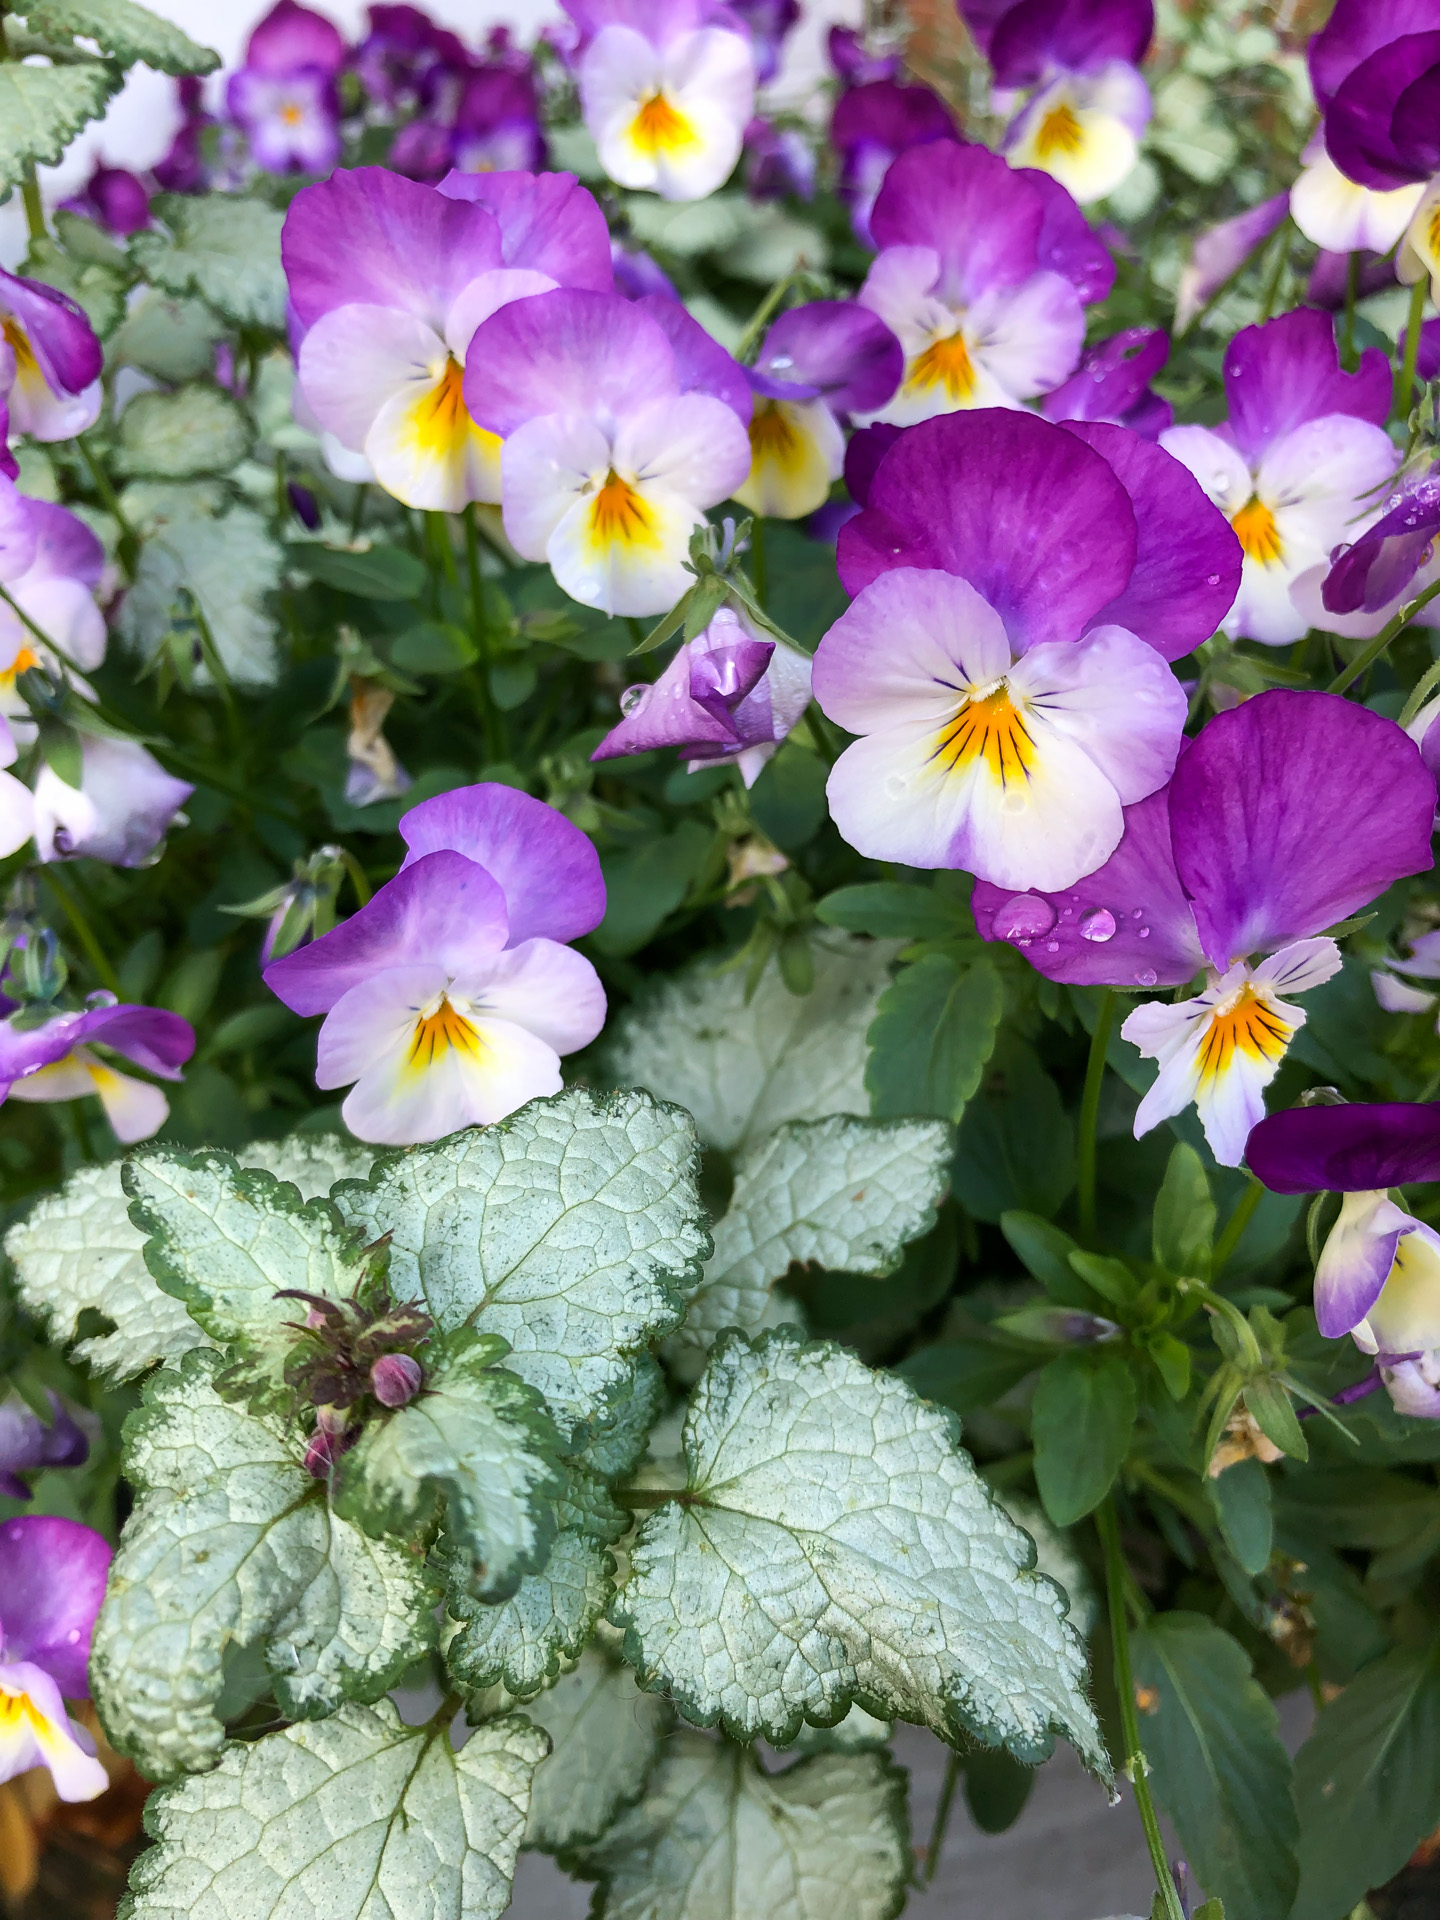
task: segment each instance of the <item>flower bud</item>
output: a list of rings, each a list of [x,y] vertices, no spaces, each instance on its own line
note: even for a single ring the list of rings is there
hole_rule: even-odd
[[[322,1420],[308,1442],[303,1463],[307,1472],[317,1479],[328,1479],[341,1458],[358,1436],[358,1428],[339,1428]]]
[[[370,1371],[370,1382],[373,1393],[383,1406],[394,1408],[405,1405],[419,1392],[423,1377],[419,1363],[409,1356],[401,1354],[386,1354],[375,1360]]]

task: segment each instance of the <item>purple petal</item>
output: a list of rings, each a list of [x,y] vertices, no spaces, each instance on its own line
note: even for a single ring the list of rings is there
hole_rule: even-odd
[[[194,787],[171,776],[139,741],[87,735],[82,736],[82,779],[78,792],[45,765],[35,783],[34,837],[41,861],[82,857],[95,858],[120,867],[138,867],[151,859]]]
[[[0,482],[0,580],[13,587],[33,566],[38,548],[38,526],[34,510],[37,503],[21,493],[9,479]]]
[[[457,852],[441,851],[421,856],[380,889],[354,916],[317,940],[271,964],[264,972],[265,982],[292,1011],[306,1015],[328,1012],[345,993],[386,969],[430,963],[451,971],[470,970],[505,949],[508,926],[502,885],[482,867]]]
[[[959,11],[979,50],[988,57],[994,34],[1006,14],[1015,5],[1015,0],[959,0]]]
[[[1167,792],[1163,790],[1125,810],[1125,837],[1105,865],[1062,893],[1019,896],[985,882],[976,882],[971,903],[981,937],[1018,944],[1036,969],[1051,979],[1076,985],[1171,986],[1187,983],[1204,964],[1192,913],[1176,873],[1171,846]]]
[[[1266,1187],[1277,1193],[1370,1191],[1440,1181],[1440,1103],[1359,1103],[1297,1107],[1269,1116],[1251,1132],[1245,1155],[1251,1170]]]
[[[1321,250],[1310,273],[1305,295],[1305,303],[1334,313],[1345,306],[1349,291],[1349,254]],[[1357,297],[1362,298],[1396,284],[1395,261],[1393,255],[1378,256],[1362,254]],[[1404,335],[1402,331],[1399,346],[1403,356]]]
[[[616,241],[611,244],[611,255],[614,278],[614,290],[633,300],[638,300],[648,295],[657,294],[678,302],[679,295],[673,283],[648,252],[626,248]]]
[[[1378,612],[1403,595],[1423,563],[1440,525],[1440,478],[1428,476],[1403,496],[1403,500],[1350,546],[1333,565],[1321,588],[1323,603],[1331,613]]]
[[[77,1522],[53,1516],[23,1515],[0,1523],[0,1619],[6,1660],[30,1662],[49,1674],[64,1695],[73,1699],[88,1698],[87,1670],[93,1626],[102,1601],[113,1549],[96,1530]]]
[[[346,44],[338,29],[325,17],[297,4],[295,0],[280,0],[253,31],[246,49],[245,65],[269,75],[283,75],[303,67],[312,67],[326,73],[336,73],[344,63],[347,51]]]
[[[589,416],[605,408],[618,417],[652,400],[674,395],[678,389],[676,358],[665,328],[644,302],[632,303],[621,296],[576,289],[561,289],[508,304],[479,325],[467,353],[464,400],[475,421],[504,437],[531,418],[564,413]]]
[[[1048,199],[1030,175],[1014,171],[1002,157],[982,147],[947,139],[908,149],[890,167],[871,214],[870,226],[876,247],[927,246],[940,255],[941,271],[937,291],[942,298],[969,302],[988,289],[1018,285],[1037,271],[1039,241]]]
[[[605,890],[597,854],[589,838],[556,809],[516,789],[496,783],[483,783],[453,790],[418,805],[402,816],[398,828],[408,848],[402,871],[412,867],[425,856],[446,850],[463,855],[484,869],[503,891],[511,947],[536,936],[567,943],[598,926],[605,913]]]
[[[1298,309],[1268,322],[1241,330],[1228,347],[1223,365],[1231,428],[1237,447],[1252,467],[1272,442],[1307,422],[1333,414],[1346,414],[1382,427],[1390,415],[1393,379],[1386,356],[1379,349],[1367,347],[1354,374],[1342,370],[1330,315]]]
[[[900,67],[899,54],[871,54],[865,49],[863,33],[856,29],[836,26],[829,29],[827,47],[830,62],[837,75],[852,89],[881,79],[893,79]],[[1013,0],[988,0],[988,4],[1001,10]]]
[[[0,1474],[11,1476],[33,1473],[45,1467],[79,1465],[89,1456],[89,1439],[53,1391],[48,1394],[51,1416],[47,1423],[17,1398],[0,1403]],[[18,1493],[10,1496],[28,1500],[30,1492],[22,1484]]]
[[[710,395],[726,403],[747,425],[754,409],[747,375],[731,355],[691,316],[678,299],[654,293],[642,296],[632,304],[656,321],[669,341],[674,357],[676,375],[681,393],[697,392]]]
[[[881,460],[905,429],[889,423],[876,423],[853,434],[846,451],[844,466],[845,484],[855,504],[862,508],[867,504],[871,483]]]
[[[1189,470],[1170,454],[1125,427],[1099,422],[1066,422],[1064,427],[1102,455],[1128,492],[1134,509],[1138,540],[1134,572],[1121,594],[1091,618],[1090,626],[1112,624],[1127,628],[1173,662],[1211,638],[1233,603],[1241,578],[1244,554],[1232,528]]]
[[[1397,102],[1391,125],[1391,136],[1401,160],[1413,177],[1430,178],[1440,167],[1440,33],[1428,36],[1435,45],[1435,57],[1429,68],[1406,88]]]
[[[124,169],[101,166],[91,177],[86,192],[101,225],[114,235],[124,238],[150,225],[149,197],[144,185],[137,175]]]
[[[1057,68],[1073,72],[1092,72],[1112,60],[1138,67],[1154,36],[1153,0],[1021,0],[1006,11],[995,28],[988,52],[997,86],[1008,87],[1034,86]]]
[[[876,315],[852,301],[816,301],[783,313],[767,334],[750,381],[758,390],[777,398],[811,399],[822,395],[836,413],[863,413],[877,410],[891,398],[904,372],[904,355],[898,339]]]
[[[836,105],[829,137],[843,159],[863,148],[876,148],[893,155],[922,144],[946,138],[958,144],[954,120],[938,96],[927,87],[904,85],[886,78],[857,86],[843,94]]]
[[[50,286],[0,271],[0,316],[11,314],[22,328],[48,385],[55,392],[77,394],[98,379],[103,365],[103,351],[87,317],[74,301]]]
[[[291,203],[282,235],[282,256],[296,315],[306,328],[330,309],[349,304],[369,304],[401,309],[440,325],[453,299],[475,276],[501,265],[501,233],[493,215],[376,166],[336,172],[329,179],[301,190]]]
[[[1413,152],[1397,138],[1397,110],[1404,95],[1440,61],[1440,30],[1433,29],[1392,40],[1357,66],[1341,84],[1324,118],[1326,150],[1341,172],[1360,185],[1384,192],[1426,179],[1430,170],[1424,155],[1434,151],[1434,132],[1416,119],[1414,111],[1407,115],[1406,133],[1419,149]],[[1420,110],[1435,98],[1432,88],[1422,87],[1413,99]]]
[[[611,239],[605,219],[592,194],[569,173],[451,172],[439,183],[438,192],[447,198],[480,205],[492,214],[499,226],[503,265],[543,272],[560,285],[612,291]]]
[[[28,515],[36,538],[35,556],[28,572],[27,585],[42,579],[73,578],[92,590],[99,586],[105,566],[104,548],[97,536],[76,514],[55,503],[34,500],[27,502]]]
[[[1181,758],[1169,787],[1173,843],[1179,876],[1191,898],[1205,951],[1222,971],[1239,957],[1310,936],[1362,909],[1401,876],[1430,870],[1436,786],[1414,745],[1395,723],[1335,694],[1274,689],[1212,719]]]
[[[1433,318],[1422,323],[1417,351],[1416,372],[1420,379],[1428,381],[1440,374],[1440,318]],[[1406,332],[1402,331],[1397,344],[1397,355],[1403,363],[1407,343]]]
[[[1327,108],[1344,80],[1369,56],[1399,37],[1440,29],[1440,0],[1345,0],[1338,0],[1326,24],[1310,41],[1307,56],[1314,95],[1322,111]]]
[[[195,1037],[190,1024],[178,1015],[161,1009],[127,1004],[107,1004],[79,1013],[62,1014],[37,1027],[18,1028],[11,1019],[0,1026],[0,1084],[7,1086],[65,1057],[75,1046],[100,1041],[151,1072],[170,1079],[180,1078],[179,1069],[194,1051]]]
[[[1346,1195],[1316,1265],[1313,1294],[1317,1327],[1324,1338],[1338,1338],[1355,1329],[1377,1304],[1390,1275],[1401,1238],[1417,1229],[1423,1241],[1434,1241],[1433,1234],[1391,1202],[1382,1190]]]
[[[1112,468],[1074,434],[1022,412],[978,410],[941,416],[907,430],[884,457],[872,479],[866,510],[842,528],[837,551],[841,581],[852,596],[881,573],[897,566],[940,567],[967,580],[1000,614],[1018,652],[1046,641],[1076,639],[1088,623],[1126,589],[1136,564],[1137,532],[1129,495]]]
[[[1100,420],[1120,423],[1146,392],[1150,382],[1166,363],[1170,349],[1169,337],[1163,330],[1135,327],[1112,336],[1086,352],[1075,375],[1040,399],[1042,416],[1054,422]]]
[[[1037,267],[1054,271],[1072,282],[1083,303],[1104,301],[1112,289],[1116,272],[1115,264],[1103,241],[1091,226],[1068,189],[1050,175],[1034,169],[1020,169],[1016,176],[1034,187],[1042,198],[1043,216],[1037,243]]]
[[[1251,255],[1288,218],[1289,193],[1281,193],[1247,211],[1218,223],[1196,237],[1187,265],[1182,269],[1177,291],[1175,325],[1182,333]]]

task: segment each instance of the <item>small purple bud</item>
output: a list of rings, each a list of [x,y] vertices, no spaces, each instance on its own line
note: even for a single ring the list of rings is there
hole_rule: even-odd
[[[358,1428],[338,1431],[323,1425],[318,1427],[308,1442],[303,1463],[306,1470],[315,1478],[324,1480],[329,1478],[343,1455],[358,1436]]]
[[[386,1354],[375,1360],[370,1371],[370,1382],[373,1393],[383,1406],[393,1409],[405,1405],[419,1392],[423,1378],[422,1370],[418,1362],[409,1356],[401,1354]]]

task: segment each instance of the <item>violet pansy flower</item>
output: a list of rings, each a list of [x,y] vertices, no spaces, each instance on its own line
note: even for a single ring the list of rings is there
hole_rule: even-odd
[[[464,1127],[499,1120],[529,1100],[561,1090],[560,1057],[594,1040],[605,1018],[605,996],[591,964],[565,944],[598,926],[606,906],[597,855],[587,838],[557,811],[515,789],[482,783],[423,803],[401,818],[400,830],[409,850],[403,868],[352,919],[265,969],[266,984],[297,1014],[325,1014],[318,1045],[317,1082],[322,1088],[352,1087],[341,1112],[358,1138],[398,1146],[436,1139]]]
[[[943,416],[899,435],[868,480],[865,508],[839,533],[839,573],[855,602],[821,641],[813,666],[815,698],[832,720],[862,737],[842,754],[828,781],[831,812],[844,838],[868,857],[920,867],[959,867],[1011,889],[1064,887],[1103,863],[1121,839],[1124,808],[1164,785],[1179,750],[1187,703],[1167,664],[1205,638],[1239,571],[1233,535],[1179,463],[1124,428],[1095,422],[1053,426],[1022,412]]]
[[[818,301],[788,310],[772,325],[747,376],[756,397],[749,429],[752,457],[750,475],[734,494],[736,500],[760,516],[797,520],[819,508],[843,468],[845,444],[839,416],[875,412],[893,395],[905,366],[901,345],[882,320],[866,309],[850,301]]]
[[[871,51],[864,30],[839,26],[829,28],[826,44],[828,56],[836,74],[848,89],[852,90],[877,81],[896,79],[901,62],[899,51],[892,49]]]
[[[840,159],[839,194],[849,207],[856,237],[867,246],[875,245],[870,224],[874,205],[889,168],[898,155],[912,147],[957,137],[953,118],[943,102],[926,86],[900,84],[892,76],[875,77],[842,93],[831,120],[830,141]],[[832,57],[836,39],[832,31]]]
[[[750,38],[736,15],[713,0],[565,0],[566,9],[585,38],[577,73],[583,116],[608,177],[627,188],[654,191],[667,200],[699,200],[724,183],[740,156],[745,128],[753,117],[756,73]]]
[[[1386,957],[1382,968],[1372,970],[1370,977],[1377,1001],[1384,1011],[1399,1014],[1429,1014],[1440,1004],[1440,989],[1426,989],[1410,984],[1416,980],[1440,982],[1440,930],[1419,936],[1411,943],[1408,955],[1403,958]],[[1434,773],[1434,762],[1427,757],[1427,764]]]
[[[26,1477],[52,1467],[81,1465],[88,1457],[90,1440],[52,1390],[49,1394],[50,1420],[43,1419],[18,1397],[0,1402],[0,1496],[27,1501],[32,1496]]]
[[[1440,1234],[1393,1202],[1388,1191],[1407,1185],[1440,1181],[1440,1104],[1325,1104],[1291,1109],[1263,1120],[1250,1135],[1245,1154],[1253,1174],[1268,1188],[1279,1193],[1336,1192],[1343,1196],[1339,1215],[1330,1231],[1316,1267],[1313,1304],[1320,1333],[1330,1339],[1349,1333],[1360,1350],[1377,1357],[1382,1379],[1398,1411],[1421,1418],[1440,1419]]]
[[[69,208],[90,218],[107,232],[123,239],[147,227],[151,219],[148,192],[139,177],[126,169],[97,165],[80,196],[66,204]]]
[[[22,614],[60,647],[69,661],[85,671],[101,664],[106,652],[106,627],[95,596],[104,568],[104,551],[97,537],[77,516],[59,505],[23,496],[8,479],[0,478],[0,579],[15,606],[0,601],[0,710],[16,713],[15,680],[22,671],[41,663],[58,672],[59,666]]]
[[[467,411],[462,389],[465,354],[478,323],[507,303],[557,286],[575,229],[596,228],[595,242],[577,249],[574,276],[581,284],[610,284],[608,235],[598,208],[570,176],[494,175],[490,191],[504,196],[504,213],[471,202],[462,182],[433,189],[379,168],[362,168],[304,189],[291,204],[281,244],[293,309],[303,335],[298,354],[298,390],[315,418],[352,455],[364,455],[380,484],[407,506],[457,512],[471,500],[500,501],[499,438],[480,429]]]
[[[512,65],[498,64],[478,67],[466,76],[456,110],[452,139],[453,165],[465,174],[533,170],[544,161],[544,142],[534,82],[528,70],[517,71]]]
[[[150,1136],[163,1125],[170,1109],[161,1089],[119,1071],[94,1049],[98,1046],[164,1079],[180,1080],[182,1067],[194,1051],[194,1031],[186,1020],[161,1008],[117,1003],[111,994],[96,994],[84,1011],[57,1013],[39,1024],[31,1024],[33,1010],[11,1015],[0,1025],[0,1097],[47,1103],[98,1095],[116,1137],[127,1145]]]
[[[460,39],[409,4],[373,4],[368,7],[368,31],[353,54],[353,65],[367,96],[392,111],[431,103],[437,76],[466,70],[470,59]]]
[[[1390,410],[1392,377],[1386,357],[1377,349],[1366,349],[1354,374],[1343,371],[1329,315],[1300,309],[1236,334],[1226,353],[1223,371],[1230,419],[1218,429],[1182,424],[1162,434],[1160,444],[1188,467],[1234,528],[1245,554],[1244,574],[1234,603],[1221,622],[1226,633],[1270,645],[1285,645],[1303,636],[1312,622],[1292,591],[1301,577],[1318,569],[1317,588],[1336,545],[1354,539],[1357,525],[1373,510],[1373,496],[1392,477],[1398,456],[1383,426]]]
[[[701,635],[683,645],[655,682],[631,687],[621,697],[622,719],[590,757],[599,760],[665,747],[677,747],[692,771],[709,764],[734,760],[747,787],[752,785],[765,763],[799,720],[811,698],[811,667],[807,657],[779,642],[752,635],[730,609],[721,609]]]
[[[33,800],[33,833],[41,862],[88,856],[122,868],[151,864],[177,814],[194,790],[192,785],[172,777],[140,742],[83,734],[81,787],[72,787],[46,762],[36,779]]]
[[[46,443],[69,439],[91,427],[98,417],[101,400],[100,376],[104,353],[89,321],[74,300],[50,287],[0,270],[0,335],[9,351],[10,384],[3,396],[8,408],[10,429]]]
[[[779,68],[783,43],[800,18],[799,0],[731,0],[730,11],[735,14],[749,33],[755,65],[757,83],[763,85],[773,79]]]
[[[1115,335],[1086,352],[1074,376],[1044,396],[1039,407],[1043,416],[1051,421],[1098,420],[1126,426],[1148,440],[1154,440],[1173,423],[1173,406],[1151,390],[1150,382],[1166,363],[1170,348],[1169,337],[1160,329],[1131,328]]]
[[[1195,1103],[1218,1162],[1239,1165],[1249,1130],[1264,1115],[1263,1094],[1306,1014],[1285,997],[1318,986],[1340,969],[1340,951],[1322,932],[1367,905],[1398,878],[1429,869],[1436,786],[1413,744],[1393,722],[1335,695],[1275,689],[1215,717],[1182,753],[1168,786],[1125,812],[1124,837],[1108,862],[1070,888],[1018,893],[977,885],[973,904],[982,935],[1020,945],[1040,973],[1067,984],[1174,987],[1206,973],[1202,993],[1179,1003],[1147,1002],[1130,1014],[1121,1031],[1160,1071],[1135,1116],[1136,1137]]]
[[[1315,623],[1344,634],[1365,637],[1380,631],[1400,607],[1417,596],[1440,575],[1433,546],[1440,531],[1440,469],[1433,468],[1386,499],[1383,515],[1336,555],[1320,583],[1321,609],[1315,610]]]
[[[1058,385],[1073,372],[1084,342],[1084,298],[1076,280],[1094,288],[1098,243],[1078,241],[1069,218],[1084,228],[1083,217],[1063,189],[1043,175],[1015,172],[1004,159],[979,146],[939,141],[903,153],[890,168],[872,213],[871,228],[880,251],[857,298],[898,336],[905,354],[905,377],[895,397],[877,413],[884,420],[906,425],[961,408],[1014,407]]]
[[[573,598],[611,613],[641,616],[666,611],[692,582],[685,566],[691,536],[707,509],[734,493],[750,471],[749,390],[735,365],[676,303],[652,296],[633,303],[620,295],[565,289],[510,304],[475,331],[467,361],[463,398],[473,418],[505,441],[502,506],[507,537],[524,559],[548,561],[558,583]]]
[[[231,116],[245,130],[255,164],[270,173],[328,173],[342,153],[336,77],[346,58],[346,43],[327,18],[290,0],[279,0],[249,37],[244,64],[228,79],[226,99]]]
[[[1176,295],[1175,327],[1182,334],[1247,260],[1284,221],[1287,211],[1286,196],[1281,194],[1205,230],[1195,237],[1188,260],[1181,270]]]
[[[73,1802],[93,1799],[106,1790],[109,1781],[88,1734],[69,1719],[63,1700],[88,1698],[87,1671],[93,1627],[103,1599],[112,1551],[100,1533],[80,1523],[54,1516],[22,1515],[0,1523],[0,1782],[40,1765],[49,1769],[60,1799]]]

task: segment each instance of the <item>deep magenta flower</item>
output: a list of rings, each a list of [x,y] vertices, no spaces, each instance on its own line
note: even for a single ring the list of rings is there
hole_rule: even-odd
[[[1433,544],[1440,531],[1440,468],[1433,468],[1387,500],[1385,513],[1335,558],[1321,585],[1325,610],[1332,615],[1368,614],[1377,632],[1401,604],[1413,598],[1437,575]]]
[[[1173,423],[1173,405],[1152,391],[1150,383],[1166,363],[1170,349],[1169,337],[1160,329],[1130,328],[1087,351],[1073,377],[1041,398],[1040,411],[1049,421],[1095,420],[1124,425],[1152,442]]]
[[[70,209],[86,215],[107,231],[122,239],[150,225],[149,195],[143,183],[136,174],[125,169],[99,165],[95,169],[81,194],[67,204]]]
[[[152,168],[156,181],[163,191],[188,194],[202,192],[208,183],[208,172],[202,149],[202,142],[206,129],[216,124],[214,116],[204,109],[203,83],[197,76],[187,75],[177,79],[176,89],[182,115],[181,123],[165,156]]]
[[[898,51],[870,51],[863,30],[838,26],[829,28],[826,44],[828,56],[836,74],[848,88],[855,88],[881,80],[893,80],[898,76],[901,60]]]
[[[248,41],[244,64],[228,79],[226,100],[231,115],[246,133],[255,163],[270,173],[327,173],[340,157],[341,146],[336,76],[345,62],[347,49],[340,33],[327,18],[290,0],[280,0],[254,30]]]
[[[100,1534],[86,1525],[58,1517],[25,1514],[0,1523],[0,1782],[42,1764],[49,1769],[62,1801],[92,1800],[106,1789],[109,1781],[88,1734],[69,1720],[63,1699],[88,1699],[87,1671],[93,1627],[103,1598],[112,1550]]]
[[[1009,888],[1064,886],[1103,863],[1122,838],[1124,808],[1164,785],[1180,748],[1184,693],[1166,665],[1206,637],[1239,572],[1235,538],[1179,463],[1125,428],[1101,423],[1048,424],[1027,414],[991,411],[942,417],[900,434],[869,478],[864,509],[839,533],[838,569],[855,602],[822,640],[814,661],[814,694],[827,715],[862,738],[844,752],[829,778],[830,811],[844,837],[869,857],[923,867],[960,867]]]
[[[528,70],[518,71],[508,63],[480,66],[466,77],[456,110],[452,140],[453,165],[463,173],[484,174],[503,171],[534,171],[544,160],[544,142],[534,81]]]
[[[127,1144],[149,1137],[163,1125],[170,1108],[160,1088],[120,1072],[94,1050],[97,1045],[163,1079],[180,1080],[182,1067],[194,1051],[195,1035],[188,1021],[160,1008],[116,1003],[113,994],[93,994],[85,1011],[58,1013],[33,1025],[35,1009],[11,1014],[0,1026],[0,1098],[45,1103],[98,1095],[117,1138]]]
[[[1335,942],[1314,937],[1365,906],[1398,878],[1430,869],[1436,786],[1416,748],[1395,723],[1336,695],[1275,689],[1215,717],[1181,754],[1168,787],[1126,810],[1123,838],[1107,863],[1070,887],[1021,893],[977,885],[973,905],[983,937],[1017,943],[1046,977],[1076,985],[1182,986],[1204,969],[1207,986],[1190,1001],[1145,1003],[1127,1018],[1123,1033],[1161,1069],[1135,1118],[1136,1137],[1194,1101],[1218,1161],[1238,1165],[1250,1129],[1263,1114],[1263,1093],[1306,1015],[1280,996],[1323,984],[1342,964]]]
[[[1393,475],[1398,455],[1384,428],[1391,404],[1392,376],[1386,357],[1377,349],[1366,349],[1354,374],[1343,371],[1330,315],[1298,309],[1236,335],[1226,352],[1223,371],[1230,418],[1218,429],[1182,424],[1163,433],[1160,444],[1184,463],[1229,520],[1245,552],[1245,569],[1235,602],[1220,622],[1227,633],[1273,645],[1288,644],[1324,620],[1318,600],[1332,550],[1374,513],[1373,496]]]
[[[49,1392],[50,1419],[43,1419],[17,1397],[0,1402],[0,1496],[27,1501],[32,1496],[27,1477],[51,1467],[81,1465],[88,1457],[90,1442],[84,1430],[78,1425],[54,1391]]]
[[[0,271],[0,337],[8,350],[4,365],[9,385],[3,396],[8,407],[10,429],[47,442],[69,439],[93,425],[100,410],[103,351],[86,315],[72,299],[45,284]]]
[[[871,75],[839,96],[832,118],[830,140],[840,158],[839,192],[850,208],[852,226],[860,242],[872,246],[871,214],[885,177],[896,156],[912,147],[956,137],[953,118],[943,102],[926,86],[900,84],[892,74]],[[831,38],[832,58],[835,50],[835,29]]]
[[[1314,1304],[1319,1331],[1329,1339],[1349,1333],[1360,1350],[1376,1356],[1385,1385],[1399,1411],[1423,1418],[1440,1419],[1440,1235],[1387,1198],[1390,1189],[1440,1180],[1440,1104],[1389,1103],[1320,1105],[1291,1109],[1262,1120],[1249,1137],[1245,1154],[1253,1174],[1274,1192],[1338,1192],[1345,1197],[1315,1269]]]
[[[755,63],[756,84],[764,85],[774,77],[779,68],[783,43],[800,18],[799,0],[730,0],[729,10],[741,21],[749,34]]]
[[[266,968],[265,981],[295,1013],[327,1015],[319,1037],[317,1083],[324,1088],[353,1087],[341,1110],[352,1133],[378,1143],[409,1144],[500,1119],[530,1099],[560,1091],[559,1057],[591,1042],[603,1026],[606,999],[592,965],[566,944],[600,924],[606,897],[597,856],[585,836],[553,808],[509,787],[482,783],[426,801],[401,818],[400,830],[409,850],[401,870],[352,919]]]
[[[463,43],[417,8],[407,4],[378,4],[368,7],[368,31],[353,54],[353,66],[368,97],[392,111],[433,102],[439,76],[466,72],[472,63]]]

